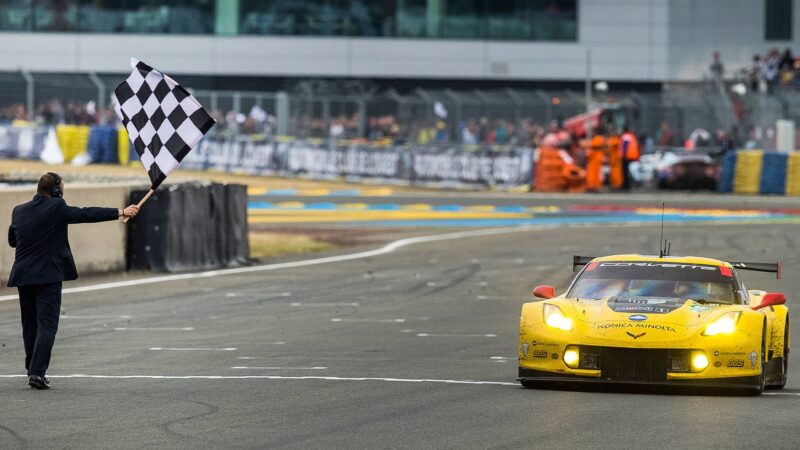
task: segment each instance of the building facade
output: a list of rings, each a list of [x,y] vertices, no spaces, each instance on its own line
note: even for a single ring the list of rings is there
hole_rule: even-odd
[[[712,51],[720,51],[727,73],[749,66],[753,55],[775,47],[800,49],[798,32],[798,0],[288,0],[182,0],[166,2],[142,0],[6,0],[0,6],[0,71],[124,73],[129,57],[136,57],[173,74],[213,76],[380,78],[417,80],[580,81],[586,77],[589,60],[592,79],[614,82],[657,83],[700,79],[708,72]]]

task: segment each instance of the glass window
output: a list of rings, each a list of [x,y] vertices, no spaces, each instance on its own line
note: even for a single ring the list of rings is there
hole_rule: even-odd
[[[577,41],[577,0],[536,0],[529,3],[531,9],[529,12],[531,23],[531,40],[566,41]]]
[[[3,2],[0,6],[0,30],[15,31],[27,31],[33,29],[33,13],[34,9],[31,0],[10,0]]]
[[[428,30],[427,16],[428,12],[427,6],[428,0],[397,0],[397,4],[395,18],[395,35],[401,37],[421,38],[431,36],[436,36],[436,29]],[[436,18],[438,21],[438,14]]]
[[[484,37],[483,29],[484,19],[484,0],[447,0],[441,27],[441,37],[450,38],[470,38],[475,39]]]
[[[340,0],[243,0],[241,4],[241,34],[342,36],[391,36],[395,34],[394,19],[395,1]]]
[[[792,0],[766,0],[765,23],[765,40],[792,40],[792,22],[793,18],[792,9]]]
[[[526,40],[530,39],[531,33],[530,10],[528,6],[531,2],[524,0],[496,0],[492,2],[487,15],[486,31],[488,39],[505,39]]]
[[[0,30],[20,31],[24,30],[114,33],[120,32],[131,33],[159,33],[208,34],[213,32],[213,25],[215,0],[178,0],[167,3],[156,0],[14,0],[2,2],[0,6]]]
[[[59,31],[111,33],[178,34],[233,34],[311,36],[343,36],[523,40],[564,40],[573,41],[577,39],[577,0],[175,0],[167,2],[162,0],[0,0],[0,31]],[[776,0],[767,4],[782,3],[786,0]]]

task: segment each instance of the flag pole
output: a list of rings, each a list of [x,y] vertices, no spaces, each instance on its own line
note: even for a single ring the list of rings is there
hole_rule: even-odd
[[[151,188],[145,196],[138,202],[137,207],[141,208],[144,203],[154,194],[155,190]],[[127,223],[130,219],[130,217],[126,217],[123,219],[123,223]]]

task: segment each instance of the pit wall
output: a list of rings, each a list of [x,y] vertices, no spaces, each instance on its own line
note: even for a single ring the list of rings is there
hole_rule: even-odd
[[[78,270],[81,275],[106,272],[123,271],[126,266],[126,249],[125,226],[118,220],[104,223],[71,225],[69,229],[69,239]],[[119,184],[90,185],[70,183],[65,190],[64,198],[68,205],[81,207],[96,206],[119,208],[126,206],[131,186]],[[13,209],[16,205],[27,202],[35,195],[35,185],[0,189],[0,233],[3,242],[0,242],[0,285],[5,286],[14,260],[14,249],[9,246],[6,239]]]

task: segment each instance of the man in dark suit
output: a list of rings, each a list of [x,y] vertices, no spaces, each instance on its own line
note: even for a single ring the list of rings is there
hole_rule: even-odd
[[[50,172],[39,178],[37,193],[32,200],[14,208],[8,235],[9,244],[15,248],[15,259],[7,286],[18,287],[25,353],[25,366],[28,373],[28,383],[34,389],[49,389],[49,381],[45,375],[48,368],[59,320],[62,282],[76,279],[78,275],[68,240],[68,224],[91,223],[115,220],[120,217],[134,217],[140,209],[134,204],[124,209],[108,208],[81,208],[68,206],[62,198],[64,187],[63,180],[57,174]]]

